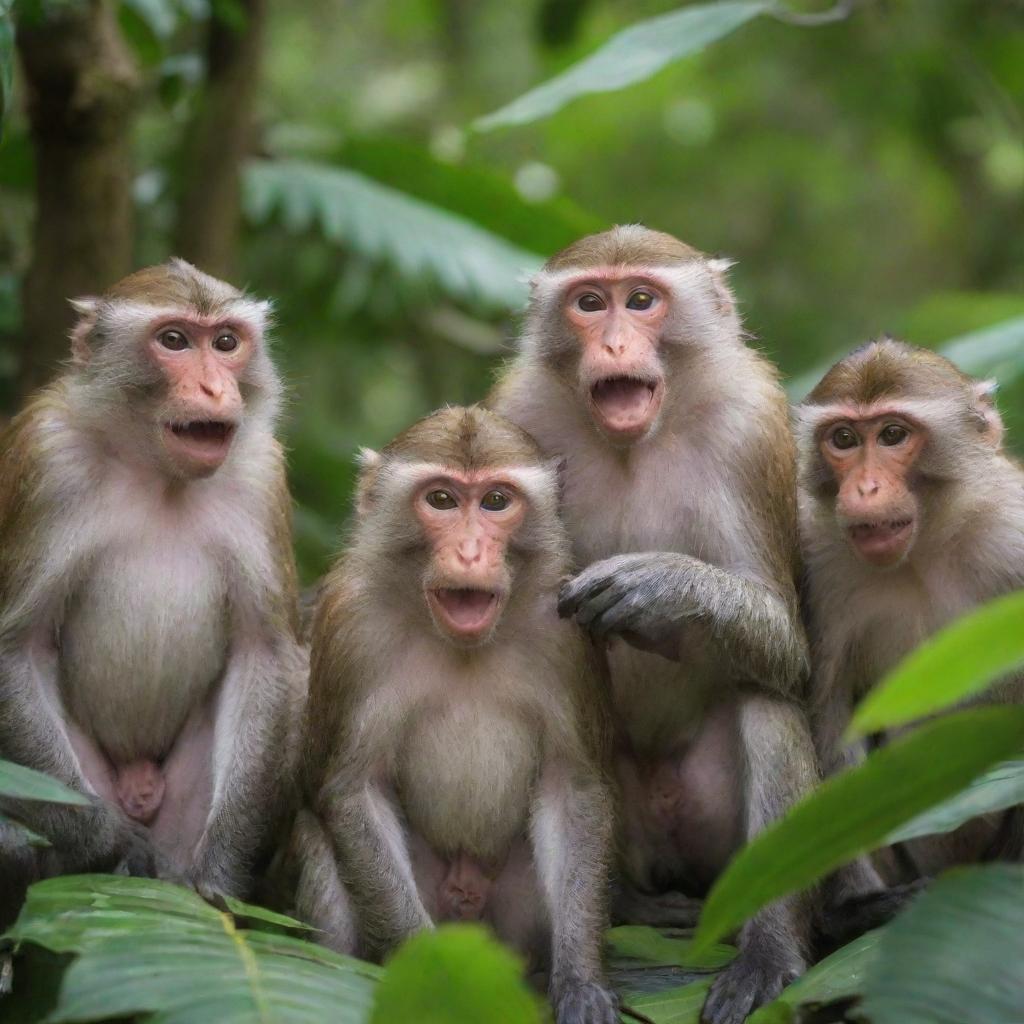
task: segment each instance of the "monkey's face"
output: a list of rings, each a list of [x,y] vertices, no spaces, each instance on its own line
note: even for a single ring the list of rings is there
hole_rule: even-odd
[[[824,425],[819,434],[819,446],[822,457],[833,473],[837,486],[835,509],[837,522],[852,549],[864,563],[879,568],[891,568],[900,564],[908,557],[919,531],[920,504],[913,488],[913,470],[925,443],[924,429],[895,408],[876,408],[832,420]]]
[[[563,314],[578,343],[578,385],[595,426],[614,445],[629,445],[650,436],[656,429],[665,393],[665,375],[659,348],[670,299],[670,291],[657,281],[628,268],[613,268],[600,273],[586,273],[570,283],[563,295]]]
[[[485,644],[494,634],[508,599],[512,583],[510,543],[527,515],[526,500],[507,478],[493,471],[437,476],[418,489],[413,500],[415,513],[426,538],[429,556],[423,579],[423,594],[435,627],[447,639],[464,647]]]
[[[158,370],[163,382],[163,399],[156,404],[155,424],[165,459],[173,474],[189,479],[210,476],[224,463],[245,412],[240,380],[253,354],[254,339],[243,323],[175,319],[158,323],[152,331],[147,343],[147,354]]]

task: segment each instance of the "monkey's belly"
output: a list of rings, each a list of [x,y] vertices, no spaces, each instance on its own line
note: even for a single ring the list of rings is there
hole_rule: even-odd
[[[735,705],[725,700],[710,707],[700,719],[700,728],[692,740],[682,742],[673,753],[647,756],[623,749],[616,755],[615,768],[622,795],[624,869],[630,880],[646,891],[680,888],[691,895],[702,894],[742,842],[742,800],[737,768],[743,762]]]
[[[608,646],[608,664],[611,678],[613,707],[618,728],[627,736],[633,749],[649,756],[672,752],[691,741],[701,729],[703,720],[712,701],[731,685],[730,679],[720,679],[721,669],[711,658],[705,656],[705,648],[695,645],[684,664],[672,661],[659,655],[640,651],[617,637]]]
[[[205,554],[170,543],[158,550],[140,545],[111,553],[73,595],[60,636],[60,667],[61,689],[70,714],[83,731],[94,740],[116,767],[140,760],[160,761],[168,754],[191,711],[205,699],[224,668],[227,640],[225,587],[215,562]]]
[[[526,828],[529,806],[539,756],[537,735],[523,722],[515,718],[485,713],[477,706],[456,706],[419,716],[405,738],[398,758],[397,781],[402,806],[411,826],[439,856],[453,858],[462,852],[488,866],[499,867],[512,843]]]

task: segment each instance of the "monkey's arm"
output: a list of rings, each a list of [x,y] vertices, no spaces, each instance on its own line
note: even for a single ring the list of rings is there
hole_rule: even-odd
[[[244,896],[253,862],[281,809],[281,801],[293,779],[295,749],[289,734],[294,716],[298,716],[305,659],[301,648],[286,631],[275,635],[238,635],[222,681],[214,725],[213,750],[213,802],[187,877],[200,890]]]
[[[621,555],[596,562],[563,586],[559,598],[559,613],[564,617],[572,615],[599,640],[617,633],[633,645],[678,661],[687,655],[683,643],[684,627],[691,623],[701,623],[743,674],[787,696],[794,692],[807,673],[808,659],[805,638],[797,616],[796,604],[765,583],[675,552],[649,552]]]
[[[75,507],[65,494],[61,503],[42,483],[55,476],[43,466],[37,424],[57,401],[52,395],[38,399],[13,420],[0,440],[0,757],[49,774],[90,797],[95,793],[76,755],[62,712],[58,681],[58,654],[54,640],[59,628],[58,610],[65,597],[74,568],[74,545],[53,539],[58,523],[56,507]],[[118,810],[95,797],[91,807],[0,800],[0,806],[53,844],[41,857],[51,862],[54,871],[110,870],[120,862],[133,874],[154,874],[154,854],[142,829],[134,826]]]
[[[614,1024],[618,1019],[616,998],[604,982],[601,961],[603,937],[606,926],[613,816],[612,800],[596,767],[573,765],[560,761],[548,765],[541,778],[531,820],[534,858],[552,924],[552,963],[550,991],[557,1024]]]

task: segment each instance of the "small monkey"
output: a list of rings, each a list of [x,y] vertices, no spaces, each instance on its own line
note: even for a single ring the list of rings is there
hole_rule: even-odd
[[[0,441],[0,756],[46,772],[93,798],[91,809],[38,804],[17,806],[17,817],[53,844],[38,855],[18,844],[9,828],[0,834],[0,918],[16,913],[25,885],[38,877],[65,872],[115,869],[182,878],[200,889],[242,895],[280,802],[304,690],[304,654],[297,641],[297,601],[283,456],[273,432],[282,389],[264,338],[269,307],[177,260],[127,276],[101,297],[77,300],[71,365],[14,419]]]
[[[940,355],[887,338],[866,344],[835,365],[796,410],[800,464],[800,522],[806,570],[806,597],[814,652],[813,727],[823,766],[829,774],[857,760],[858,752],[840,744],[854,705],[895,665],[929,635],[981,603],[1024,586],[1024,470],[1002,450],[1003,425],[993,400],[995,384],[971,379]],[[1021,857],[1021,808],[1005,815],[976,820],[950,834],[913,840],[882,861],[889,882],[908,882],[954,864],[996,856]],[[849,893],[880,888],[883,882],[865,860],[839,876]],[[1024,678],[1017,676],[999,683],[984,700],[1018,703],[1024,700]]]
[[[379,453],[364,451],[352,542],[323,585],[313,629],[305,772],[307,808],[298,819],[292,847],[300,867],[297,912],[324,931],[329,945],[379,960],[411,934],[442,921],[484,921],[539,969],[548,969],[557,1024],[613,1024],[617,1005],[602,976],[601,959],[613,815],[604,770],[606,732],[600,671],[579,631],[556,616],[555,596],[568,559],[568,544],[558,517],[556,475],[524,432],[478,406],[438,411],[410,428]]]
[[[771,364],[745,345],[735,302],[724,276],[727,266],[668,235],[632,225],[584,238],[551,258],[535,278],[519,354],[497,385],[490,404],[536,438],[546,456],[563,460],[564,509],[579,573],[561,591],[560,608],[606,644],[616,730],[616,769],[622,790],[624,845],[617,916],[627,922],[692,925],[702,895],[737,849],[814,786],[815,757],[801,701],[808,665],[795,585],[798,562],[794,454],[786,400]],[[739,956],[713,983],[702,1016],[712,1024],[737,1024],[805,968],[811,918],[806,899],[798,896],[769,907],[745,925],[738,938]]]

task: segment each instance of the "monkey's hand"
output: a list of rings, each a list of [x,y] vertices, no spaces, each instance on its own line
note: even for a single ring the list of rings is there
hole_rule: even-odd
[[[783,989],[802,973],[796,965],[785,963],[781,957],[775,956],[761,948],[742,950],[735,960],[718,975],[711,987],[701,1013],[701,1024],[742,1024],[755,1009],[777,998]]]
[[[556,1024],[615,1024],[618,1020],[618,999],[611,990],[595,982],[579,982],[573,984],[565,983],[552,997]]]
[[[617,634],[634,646],[676,661],[680,660],[680,640],[682,627],[701,612],[693,599],[695,567],[701,564],[686,556],[668,551],[620,555],[596,562],[561,587],[558,610],[561,617],[573,617],[598,640]]]

